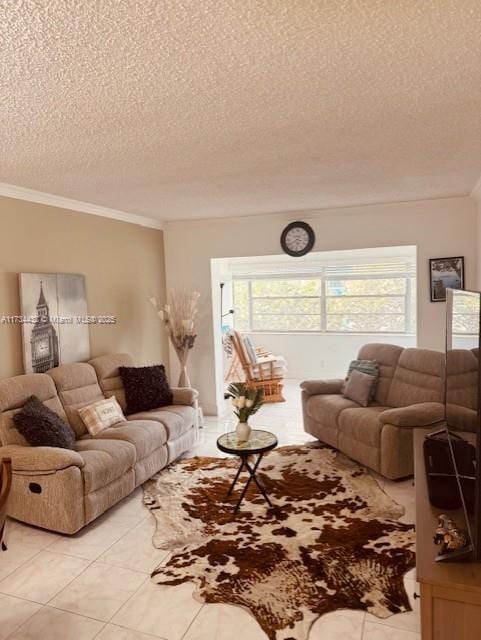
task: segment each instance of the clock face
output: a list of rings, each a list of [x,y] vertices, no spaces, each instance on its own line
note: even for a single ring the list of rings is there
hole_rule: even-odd
[[[49,339],[47,338],[43,338],[37,342],[36,345],[36,356],[39,357],[44,357],[48,355],[49,353]]]
[[[292,256],[297,257],[305,255],[313,248],[315,240],[315,234],[311,227],[306,223],[300,221],[289,224],[284,230],[281,237],[281,246],[286,253]]]

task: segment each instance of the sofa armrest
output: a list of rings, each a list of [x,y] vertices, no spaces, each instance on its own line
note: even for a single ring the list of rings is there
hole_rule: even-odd
[[[173,394],[173,405],[193,405],[197,399],[199,394],[197,390],[192,388],[184,387],[172,387],[171,390]]]
[[[432,425],[440,422],[445,419],[445,410],[443,404],[435,402],[428,402],[424,403],[419,403],[400,408],[388,409],[381,413],[379,417],[382,424],[389,424],[401,427],[422,427]]]
[[[85,463],[79,453],[73,450],[54,447],[48,447],[42,446],[34,447],[18,445],[7,445],[0,448],[0,459],[7,457],[12,458],[12,471],[33,472],[41,472],[61,470],[71,466],[83,467]]]
[[[340,394],[342,391],[344,380],[342,379],[330,379],[326,380],[313,380],[303,381],[299,386],[309,395],[332,394]]]

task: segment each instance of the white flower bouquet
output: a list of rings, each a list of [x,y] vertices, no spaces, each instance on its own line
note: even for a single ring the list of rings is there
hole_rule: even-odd
[[[247,423],[250,416],[256,413],[264,403],[264,394],[262,389],[256,389],[249,386],[243,382],[230,383],[227,392],[230,396],[235,415],[238,417],[240,423]]]

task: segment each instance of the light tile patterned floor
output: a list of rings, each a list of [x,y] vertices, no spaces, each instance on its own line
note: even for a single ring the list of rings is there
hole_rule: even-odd
[[[192,586],[164,587],[150,583],[149,574],[153,568],[167,559],[169,555],[152,547],[153,520],[142,502],[142,493],[140,488],[106,514],[74,536],[68,537],[40,530],[12,521],[8,522],[9,551],[0,554],[0,640],[151,640],[156,637],[165,640],[229,640],[241,634],[243,640],[268,640],[253,617],[242,608],[225,605],[201,605],[192,598]],[[315,623],[311,631],[310,640],[420,640],[418,600],[412,600],[415,612],[396,615],[384,620],[356,611],[341,611],[326,615]],[[293,381],[286,385],[287,403],[267,405],[253,418],[253,425],[275,431],[281,444],[303,443],[313,439],[303,432],[298,384]],[[190,453],[204,455],[220,455],[215,446],[216,438],[236,424],[228,409],[222,418],[207,418],[198,446]],[[381,487],[407,508],[403,521],[414,522],[414,493],[411,481],[397,483],[375,476]],[[417,587],[412,571],[405,579],[411,597]]]

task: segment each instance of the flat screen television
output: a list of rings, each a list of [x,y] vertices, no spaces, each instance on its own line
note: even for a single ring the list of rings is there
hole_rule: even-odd
[[[454,462],[458,489],[462,505],[462,513],[456,516],[461,519],[463,513],[465,522],[458,523],[466,529],[469,540],[464,559],[477,562],[481,562],[481,426],[480,415],[481,383],[479,367],[479,361],[481,330],[481,292],[447,289],[446,349],[445,394],[446,435]],[[464,432],[463,439],[475,447],[473,454],[472,472],[464,474],[456,463],[455,445],[460,443],[458,431]]]

